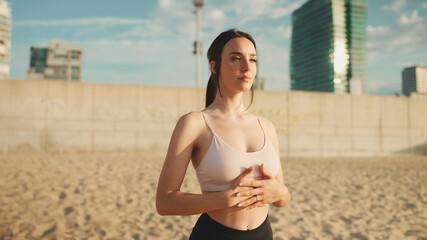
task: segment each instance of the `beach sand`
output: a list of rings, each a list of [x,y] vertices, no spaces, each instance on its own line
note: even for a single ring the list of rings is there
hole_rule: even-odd
[[[187,239],[198,216],[159,216],[155,209],[155,195],[158,178],[163,161],[162,157],[140,152],[136,153],[68,154],[0,154],[0,239],[180,239]],[[415,240],[427,239],[427,156],[395,156],[391,157],[359,158],[283,158],[284,178],[292,196],[291,202],[284,208],[270,207],[270,217],[275,239],[394,239],[398,240],[407,239]],[[188,173],[181,190],[196,193],[200,192],[194,171],[190,165]]]

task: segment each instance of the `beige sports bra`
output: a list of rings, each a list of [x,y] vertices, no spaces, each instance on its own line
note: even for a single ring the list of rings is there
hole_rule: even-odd
[[[253,152],[244,152],[235,149],[223,141],[220,137],[216,135],[210,123],[205,114],[201,112],[205,120],[208,127],[211,131],[213,135],[210,145],[205,155],[195,170],[196,170],[197,177],[202,190],[207,191],[224,191],[229,189],[240,174],[241,175],[249,166],[254,166],[253,179],[261,179],[262,175],[258,167],[263,163],[266,171],[276,177],[279,169],[279,159],[273,146],[267,137],[260,121],[258,117],[258,121],[264,134],[264,145],[260,150]]]

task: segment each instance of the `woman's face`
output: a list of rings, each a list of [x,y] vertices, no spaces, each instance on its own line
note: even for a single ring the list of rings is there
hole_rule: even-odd
[[[243,37],[235,38],[226,43],[221,54],[221,63],[219,77],[219,81],[221,92],[230,91],[235,93],[245,91],[249,91],[254,81],[257,71],[256,63],[257,59],[255,47],[251,41]],[[211,68],[214,66],[211,62]]]

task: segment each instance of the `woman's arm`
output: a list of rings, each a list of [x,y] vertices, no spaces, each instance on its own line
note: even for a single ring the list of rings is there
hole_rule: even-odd
[[[156,197],[156,206],[157,210],[160,215],[186,215],[199,214],[205,212],[223,208],[232,207],[249,197],[237,197],[235,192],[244,189],[238,186],[241,181],[250,174],[253,169],[249,169],[240,176],[229,190],[222,192],[195,194],[185,193],[180,190],[193,151],[197,144],[197,141],[204,128],[204,121],[200,113],[196,112],[192,112],[181,117],[176,125],[171,138],[168,151],[165,160],[159,179]]]
[[[286,187],[284,183],[283,172],[282,167],[280,162],[279,166],[279,170],[278,173],[275,177],[275,178],[280,184],[278,190],[279,190],[278,194],[282,197],[280,199],[274,202],[273,203],[274,206],[278,207],[282,207],[288,204],[290,200],[290,194],[287,187]],[[274,124],[267,120],[263,122],[268,122],[269,130],[271,138],[272,143],[275,149],[278,156],[279,162],[280,160],[280,154],[278,138],[276,130]],[[264,175],[268,174],[269,173],[265,173]]]

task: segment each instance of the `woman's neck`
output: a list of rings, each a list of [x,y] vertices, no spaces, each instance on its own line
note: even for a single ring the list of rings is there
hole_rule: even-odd
[[[227,94],[222,94],[222,96],[217,92],[215,99],[209,108],[231,116],[236,115],[238,115],[245,111],[242,100],[243,94],[244,93],[231,94],[233,95]]]

